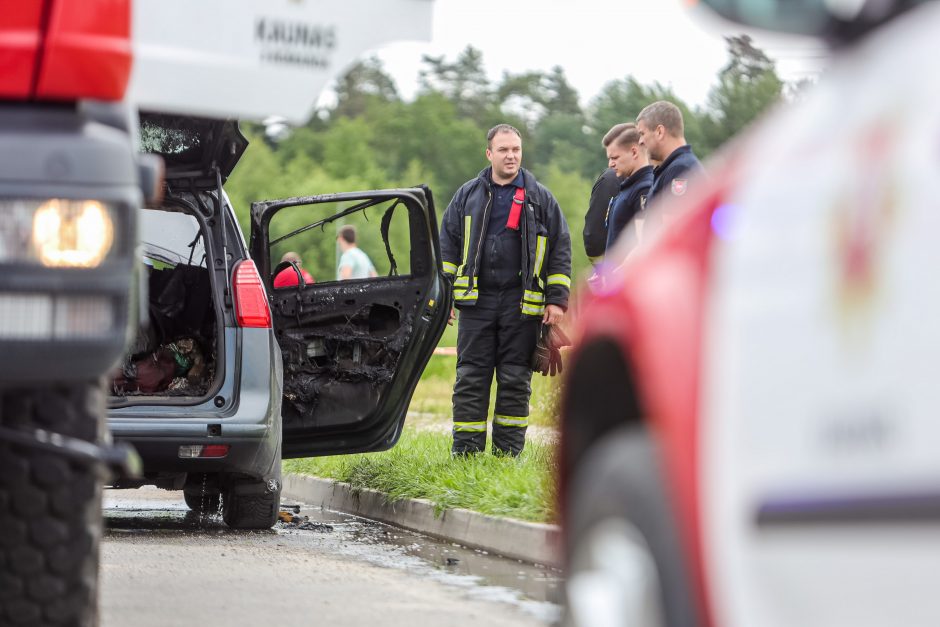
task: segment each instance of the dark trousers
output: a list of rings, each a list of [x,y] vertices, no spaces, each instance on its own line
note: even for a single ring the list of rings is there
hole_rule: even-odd
[[[476,306],[462,308],[459,313],[456,379],[453,396],[453,453],[482,452],[485,447],[490,390],[495,370],[497,386],[492,438],[494,453],[517,455],[523,450],[528,421],[532,371],[530,361],[537,339],[540,317],[523,319],[520,313],[521,287],[501,290],[481,290]]]

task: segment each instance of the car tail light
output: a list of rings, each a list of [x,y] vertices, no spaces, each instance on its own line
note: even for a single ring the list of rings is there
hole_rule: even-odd
[[[271,315],[265,291],[256,267],[252,260],[243,260],[235,268],[233,280],[233,290],[237,325],[244,327],[250,327],[271,328]]]
[[[184,445],[179,447],[178,452],[178,457],[183,458],[221,458],[226,456],[230,449],[230,445],[220,444],[212,444],[210,445]]]
[[[212,444],[210,445],[206,445],[202,447],[202,451],[199,457],[206,458],[216,458],[225,457],[229,450],[230,446],[221,444]]]

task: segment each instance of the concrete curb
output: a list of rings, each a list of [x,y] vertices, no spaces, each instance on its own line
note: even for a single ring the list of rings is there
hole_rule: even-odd
[[[533,523],[485,515],[462,509],[445,510],[438,517],[431,502],[423,499],[408,499],[390,502],[385,494],[374,490],[354,491],[349,484],[299,474],[284,474],[282,495],[312,505],[373,519],[465,546],[532,563],[560,567],[560,541],[559,528],[555,525]]]

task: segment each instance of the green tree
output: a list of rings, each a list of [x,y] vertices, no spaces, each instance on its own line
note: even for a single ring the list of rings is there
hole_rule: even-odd
[[[456,106],[458,116],[476,121],[482,125],[489,119],[494,105],[494,94],[484,68],[482,54],[480,50],[468,45],[458,56],[454,62],[447,62],[444,56],[423,55],[422,60],[425,66],[419,73],[419,85],[423,94],[440,93]]]
[[[455,104],[438,92],[418,95],[414,102],[386,108],[382,113],[371,117],[373,137],[372,158],[380,162],[388,177],[401,180],[413,161],[417,161],[438,185],[434,191],[439,202],[446,203],[461,184],[478,173],[486,164],[484,153],[486,145],[484,129],[472,120],[459,115]]]
[[[336,87],[337,104],[330,114],[334,116],[355,117],[363,115],[367,110],[369,106],[379,105],[400,100],[397,88],[393,78],[386,73],[381,60],[374,56],[352,66],[337,82]]]
[[[595,146],[590,135],[585,132],[586,126],[585,117],[579,113],[552,113],[545,116],[539,123],[532,134],[532,141],[524,145],[525,161],[528,167],[538,173],[544,170],[550,163],[567,171],[587,176],[597,168],[598,156],[603,157],[599,145]]]
[[[584,252],[582,232],[584,224],[584,218],[590,196],[593,180],[583,176],[578,172],[557,163],[550,163],[546,168],[540,179],[555,196],[567,221],[571,237],[572,267],[572,279],[576,281],[585,276],[591,266]]]
[[[746,34],[725,38],[728,46],[729,62],[719,73],[718,82],[709,93],[708,102],[712,113],[705,125],[705,133],[712,148],[717,147],[735,135],[767,109],[781,99],[784,85],[778,76],[773,62],[762,50],[755,46],[752,39]]]

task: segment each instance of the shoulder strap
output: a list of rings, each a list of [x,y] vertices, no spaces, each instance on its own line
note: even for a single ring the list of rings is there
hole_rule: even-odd
[[[521,212],[525,201],[525,187],[517,187],[514,196],[509,215],[507,219],[506,228],[518,230]]]

